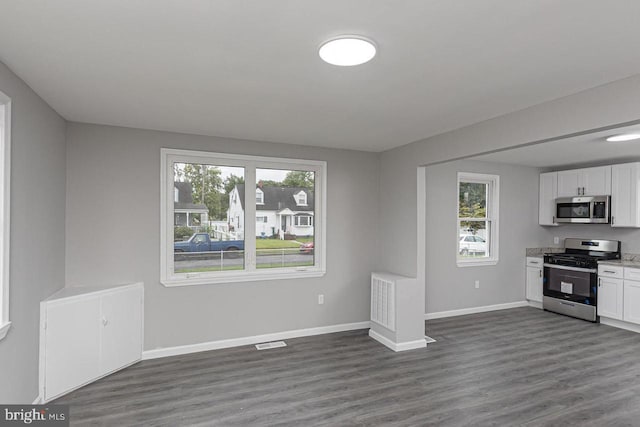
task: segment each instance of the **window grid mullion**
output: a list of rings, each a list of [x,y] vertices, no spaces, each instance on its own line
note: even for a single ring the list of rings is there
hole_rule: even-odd
[[[245,206],[244,229],[244,242],[245,250],[244,254],[245,266],[245,270],[250,271],[256,271],[256,213],[257,209],[256,196],[256,166],[255,162],[247,162],[245,169]]]

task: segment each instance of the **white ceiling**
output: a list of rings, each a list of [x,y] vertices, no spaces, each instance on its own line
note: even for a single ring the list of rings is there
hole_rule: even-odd
[[[640,0],[481,0],[404,0],[400,1],[340,0],[305,1],[285,0],[58,0],[0,0],[0,58],[67,120],[300,144],[380,151],[640,73]],[[379,55],[364,66],[349,68],[331,66],[320,61],[316,50],[323,41],[343,33],[365,35],[379,44]]]
[[[565,166],[572,166],[592,164],[609,164],[619,160],[623,162],[628,162],[634,160],[640,160],[640,140],[624,142],[606,142],[606,137],[626,133],[640,133],[640,124],[611,130],[604,131],[543,143],[532,145],[474,157],[476,160],[552,169]]]

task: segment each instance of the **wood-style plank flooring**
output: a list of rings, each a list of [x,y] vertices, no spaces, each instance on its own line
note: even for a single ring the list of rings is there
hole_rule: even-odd
[[[530,308],[508,310],[429,321],[425,324],[427,333],[438,341],[425,349],[395,353],[369,338],[364,330],[288,340],[286,348],[258,351],[252,346],[213,351],[142,362],[72,393],[54,402],[71,405],[71,425],[140,426],[280,426],[361,426],[640,426],[640,334],[578,320]]]

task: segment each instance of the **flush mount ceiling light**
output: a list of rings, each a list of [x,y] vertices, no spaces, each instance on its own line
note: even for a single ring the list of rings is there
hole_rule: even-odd
[[[376,47],[374,43],[362,37],[356,36],[341,36],[330,40],[321,45],[319,52],[319,56],[326,62],[333,65],[342,66],[353,66],[363,64],[371,60],[376,54]]]
[[[611,142],[620,142],[629,141],[633,140],[640,139],[640,133],[631,133],[629,134],[624,134],[616,135],[606,138],[606,141]]]

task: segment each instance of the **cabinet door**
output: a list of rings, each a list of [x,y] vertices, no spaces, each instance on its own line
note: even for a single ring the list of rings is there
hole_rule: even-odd
[[[580,186],[584,189],[584,196],[592,196],[611,195],[611,166],[604,166],[602,167],[598,167],[582,169],[582,172],[579,178],[581,182],[579,182]]]
[[[526,298],[531,301],[542,302],[542,269],[534,267],[526,267]]]
[[[622,320],[623,316],[623,281],[624,280],[604,277],[599,277],[598,280],[597,309],[598,315],[618,320]]]
[[[540,174],[539,195],[539,225],[558,225],[555,222],[555,212],[556,208],[555,201],[557,197],[557,182],[558,176],[557,172],[546,173]]]
[[[47,401],[57,396],[93,380],[99,376],[100,344],[100,326],[99,322],[100,302],[98,297],[70,300],[46,303],[45,340],[46,355],[44,363],[45,368],[45,394],[43,398]]]
[[[638,206],[638,180],[640,177],[638,171],[640,163],[630,163],[612,166],[612,183],[611,206],[611,223],[612,227],[640,227],[640,210]]]
[[[102,352],[100,362],[100,369],[102,375],[123,367],[141,359],[142,347],[142,287],[130,287],[101,296],[101,313],[100,320],[102,331]]]
[[[581,170],[570,170],[566,171],[561,171],[557,172],[557,197],[571,197],[579,195],[579,188],[582,188],[580,177]]]
[[[624,280],[624,306],[623,319],[628,322],[640,324],[640,282]]]

